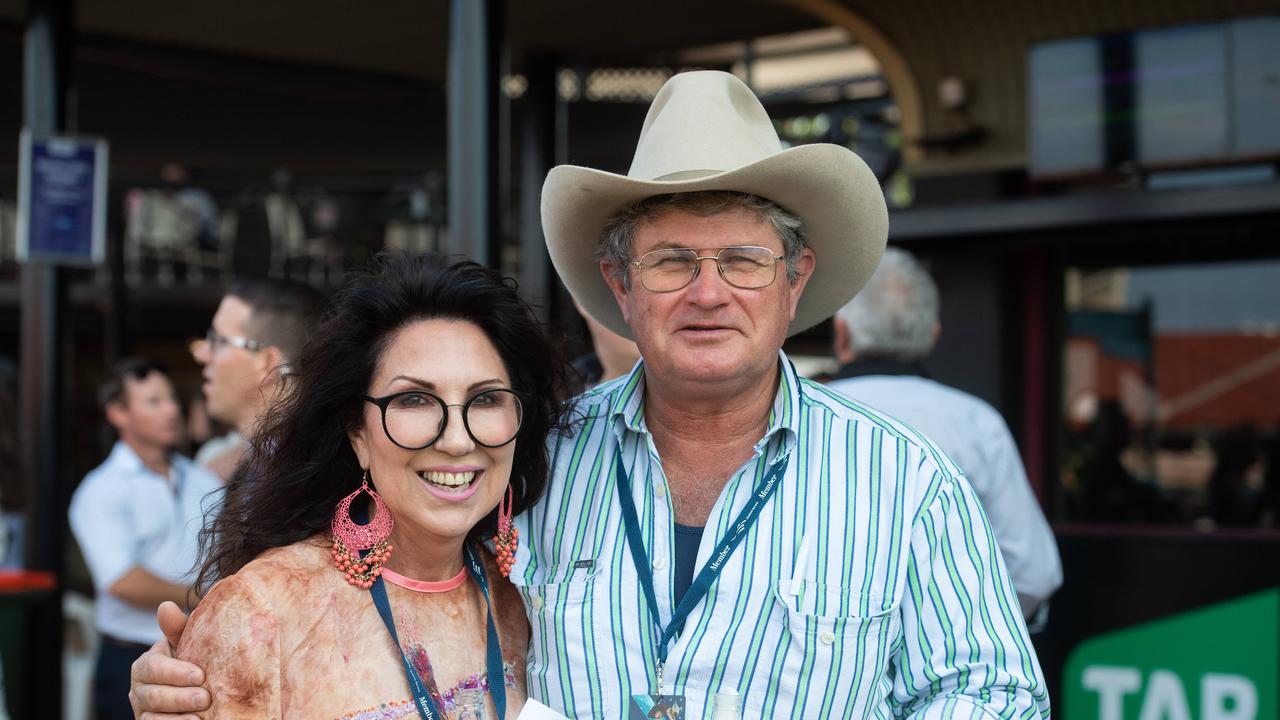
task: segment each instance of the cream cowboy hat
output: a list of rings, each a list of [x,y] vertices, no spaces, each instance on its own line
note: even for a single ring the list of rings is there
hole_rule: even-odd
[[[626,205],[659,194],[705,191],[737,191],[765,197],[801,218],[818,262],[800,301],[788,334],[798,333],[829,317],[859,291],[876,268],[886,246],[888,222],[883,193],[873,173],[853,151],[833,144],[810,144],[783,150],[768,114],[751,90],[735,76],[715,70],[676,74],[658,92],[646,117],[628,175],[624,176],[569,164],[551,169],[542,189],[541,217],[548,250],[558,274],[579,304],[606,327],[630,339],[631,333],[599,269],[596,251],[605,222]]]

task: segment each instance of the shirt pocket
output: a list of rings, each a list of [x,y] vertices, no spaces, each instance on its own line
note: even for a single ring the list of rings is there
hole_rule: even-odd
[[[775,590],[775,599],[785,613],[787,666],[795,666],[794,680],[797,696],[832,697],[832,691],[843,698],[839,707],[849,703],[878,705],[890,688],[875,686],[887,673],[893,648],[899,637],[901,625],[898,602],[895,598],[879,595],[865,595],[856,589],[806,580],[779,580]]]
[[[560,685],[568,683],[570,669],[588,667],[588,654],[592,649],[596,636],[597,614],[594,609],[601,588],[596,578],[600,577],[600,566],[586,568],[567,564],[534,573],[525,584],[517,586],[529,616],[532,632],[527,669],[531,696],[537,697],[545,690],[553,697],[561,697]],[[566,687],[564,696],[572,696],[574,692]]]

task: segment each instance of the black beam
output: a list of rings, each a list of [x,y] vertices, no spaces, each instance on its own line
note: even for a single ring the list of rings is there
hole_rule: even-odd
[[[1065,196],[951,206],[925,207],[891,212],[890,240],[895,242],[939,239],[973,235],[989,236],[994,234],[1073,229],[1115,224],[1139,225],[1164,221],[1187,221],[1202,218],[1225,218],[1253,214],[1273,214],[1280,211],[1280,183],[1275,181],[1237,186],[1154,191],[1140,190],[1120,190],[1098,191]]]
[[[499,260],[493,252],[500,226],[497,216],[498,177],[498,103],[503,6],[502,0],[451,0],[447,94],[448,114],[448,252],[465,255],[482,264],[492,265]]]

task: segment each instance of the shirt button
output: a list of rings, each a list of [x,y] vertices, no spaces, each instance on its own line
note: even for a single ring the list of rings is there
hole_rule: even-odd
[[[530,604],[532,608],[536,611],[541,609],[543,605],[543,601],[540,595],[534,594],[530,600]]]
[[[654,561],[653,565],[655,569],[660,571],[665,569],[667,566],[667,562],[665,558],[659,558]]]
[[[820,641],[824,644],[829,645],[833,644],[835,640],[835,634],[829,631],[823,631],[819,636]]]
[[[654,494],[656,498],[661,499],[666,496],[666,490],[664,486],[660,485],[654,485]]]

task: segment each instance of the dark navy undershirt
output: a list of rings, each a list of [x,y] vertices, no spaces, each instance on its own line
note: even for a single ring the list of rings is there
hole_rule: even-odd
[[[692,584],[696,568],[696,561],[700,543],[705,528],[675,524],[674,567],[674,603],[678,605]]]

